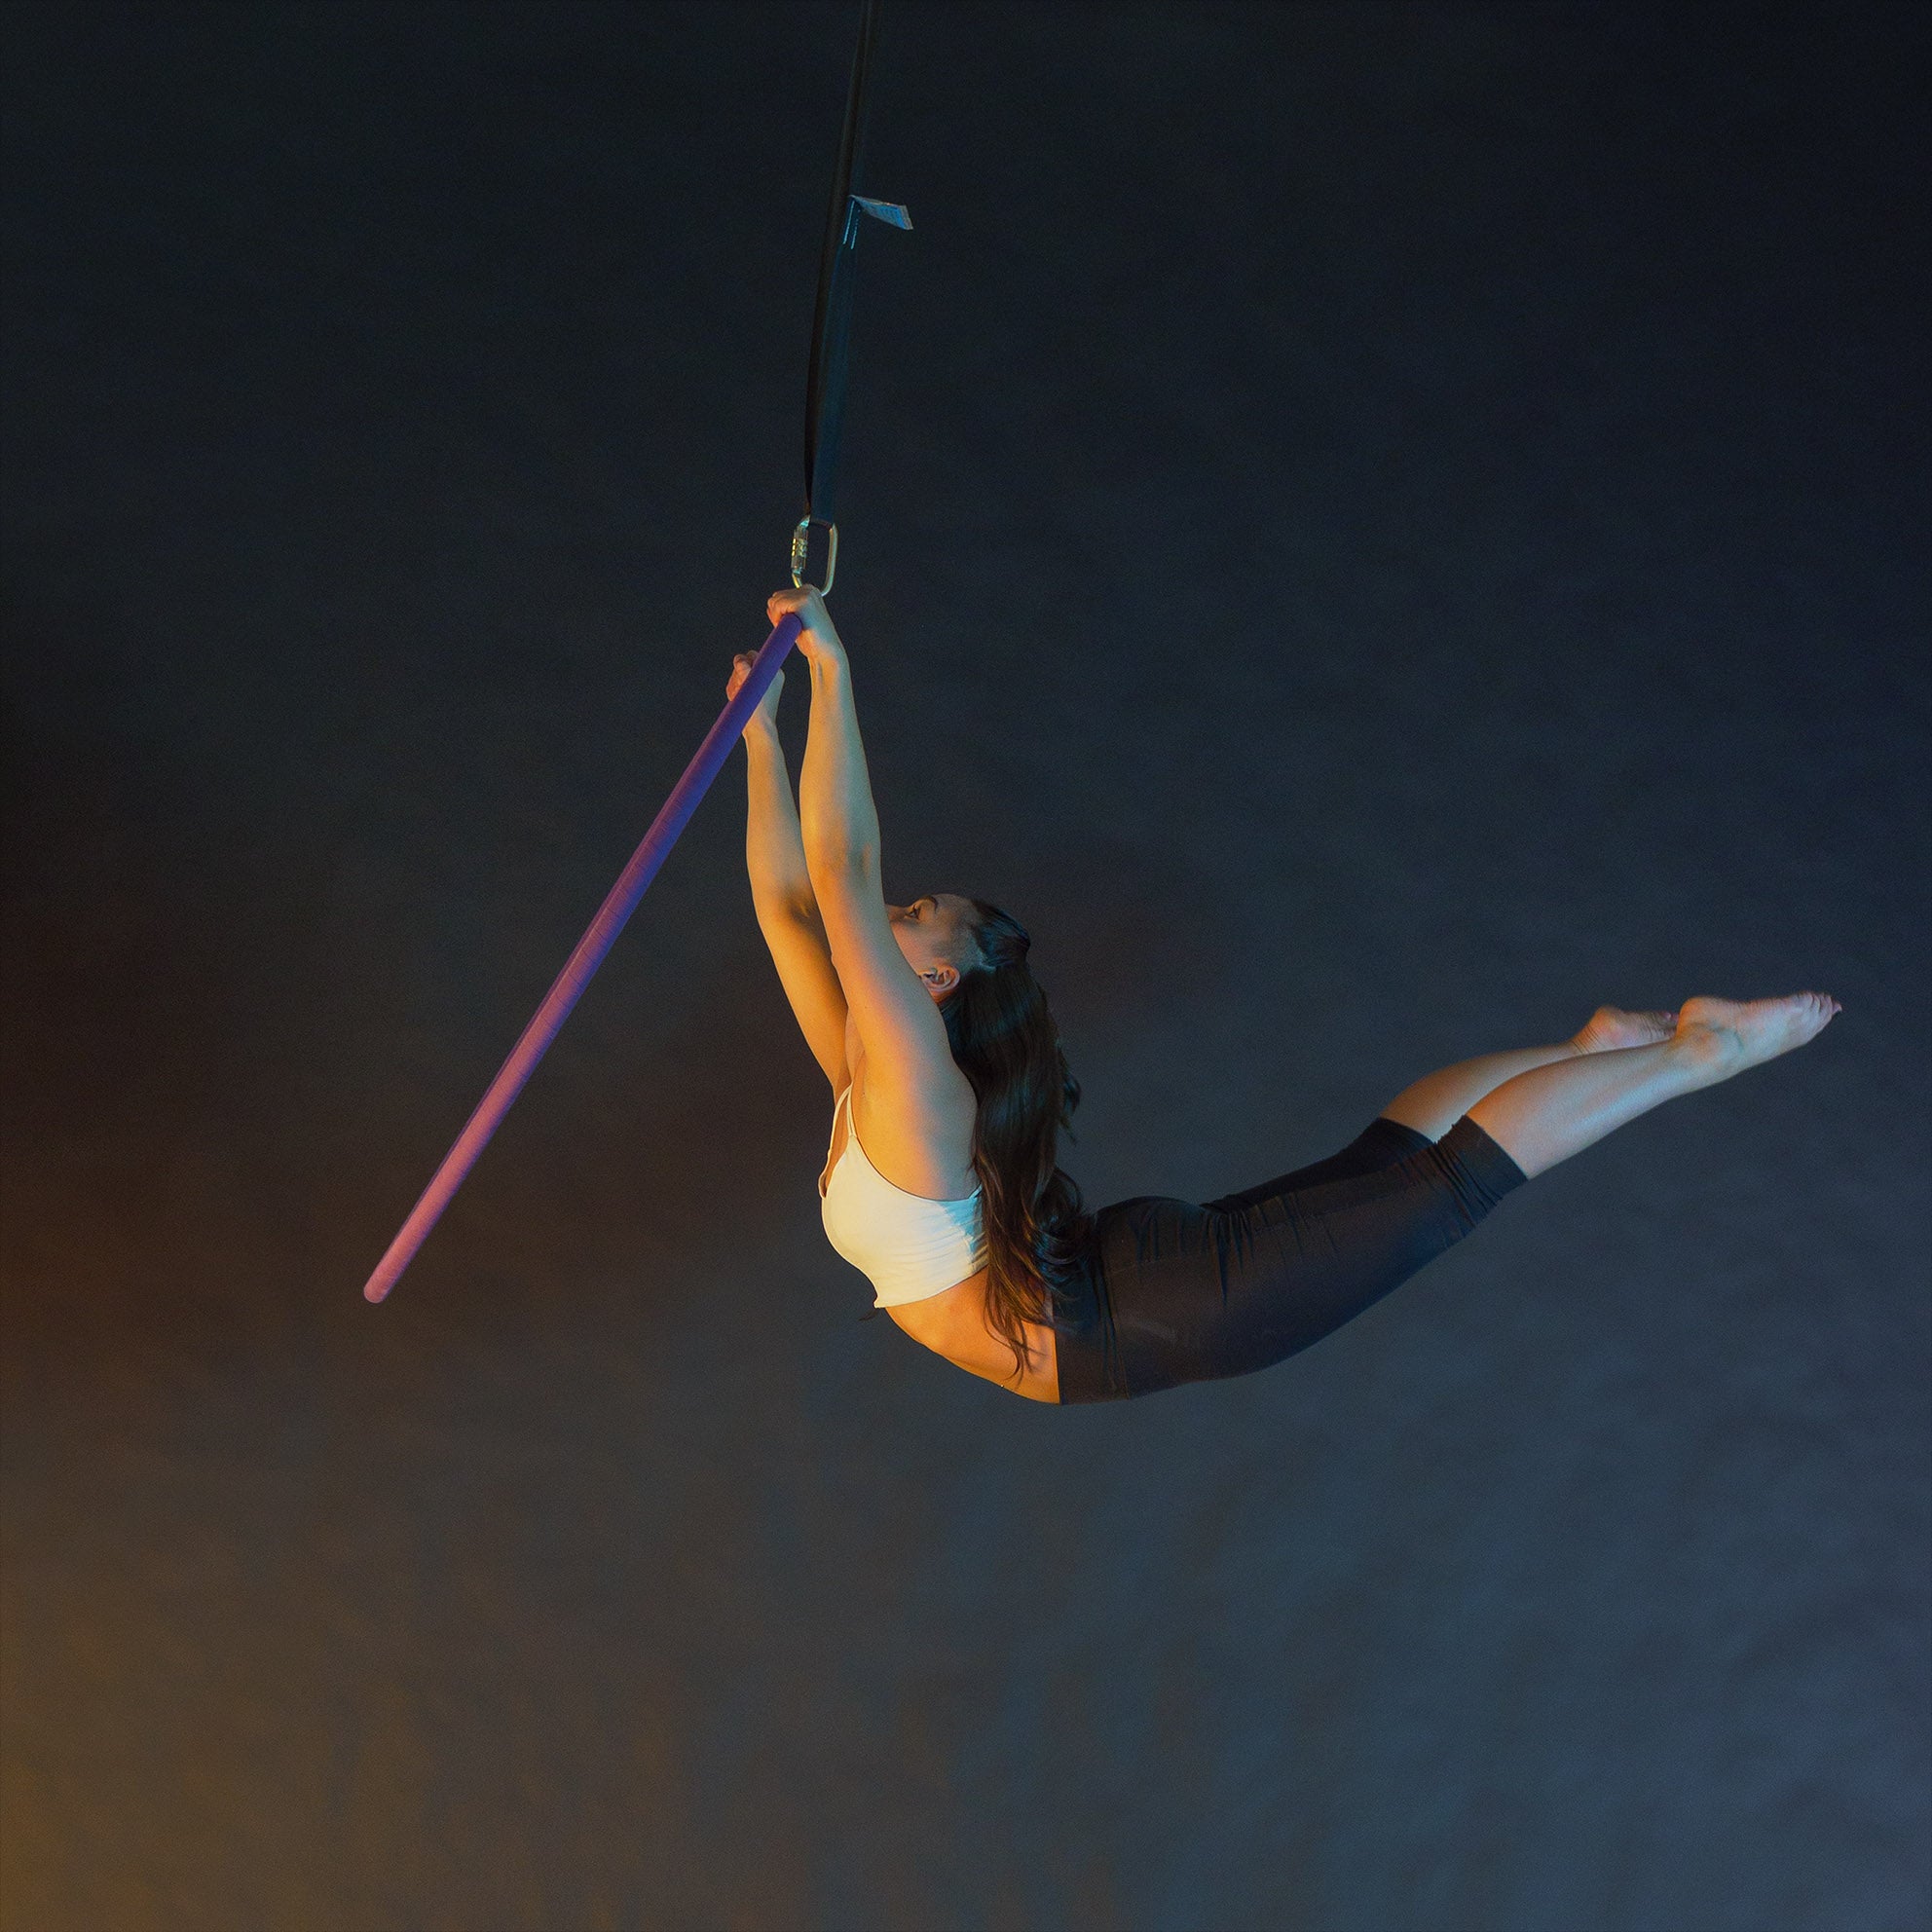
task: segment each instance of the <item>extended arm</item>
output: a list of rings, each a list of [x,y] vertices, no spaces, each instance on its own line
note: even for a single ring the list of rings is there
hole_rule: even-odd
[[[896,939],[882,895],[879,828],[858,725],[847,656],[815,590],[776,595],[766,607],[774,621],[787,610],[798,609],[806,619],[798,647],[811,665],[812,697],[808,739],[799,781],[801,844],[832,958],[859,1035],[869,1072],[867,1084],[873,1100],[911,1108],[948,1083],[964,1080],[952,1059],[943,1016]]]
[[[817,911],[783,747],[774,724],[762,708],[755,712],[743,734],[748,758],[748,808],[746,857],[755,905],[762,921],[768,912],[803,913],[816,922]]]
[[[758,921],[801,1031],[836,1093],[849,1081],[844,1048],[848,1011],[818,911],[805,860],[784,750],[774,724],[782,672],[742,733],[748,760],[747,865]],[[729,688],[734,691],[748,670],[752,654],[741,653]]]
[[[801,840],[809,870],[868,860],[876,874],[881,837],[853,699],[849,664],[841,643],[826,618],[822,629],[815,625],[809,656],[811,687],[810,724],[799,783]]]

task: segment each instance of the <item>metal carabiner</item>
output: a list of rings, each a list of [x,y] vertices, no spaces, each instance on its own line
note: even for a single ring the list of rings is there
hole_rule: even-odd
[[[794,533],[791,555],[791,574],[795,587],[805,588],[803,575],[807,561],[810,529],[815,520],[809,514],[799,521]],[[830,597],[836,574],[837,536],[836,523],[820,524],[828,533],[829,549],[826,580],[823,586],[818,586],[821,597]]]

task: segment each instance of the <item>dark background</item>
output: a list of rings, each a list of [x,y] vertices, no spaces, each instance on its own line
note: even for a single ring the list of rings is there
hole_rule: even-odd
[[[1022,918],[1087,1097],[1063,1159],[1089,1199],[1225,1193],[1332,1151],[1431,1066],[1571,1034],[1596,1006],[1827,989],[1845,1011],[1810,1049],[1657,1111],[1515,1194],[1472,1239],[1319,1348],[1260,1376],[1094,1409],[1028,1405],[917,1349],[823,1241],[815,1186],[833,1110],[752,921],[737,751],[564,1032],[389,1305],[358,1290],[712,721],[788,570],[813,289],[858,6],[19,5],[5,13],[5,1920],[18,1928],[968,1927],[1893,1929],[1928,1923],[1928,703],[1927,9],[1902,7],[883,6],[866,191],[910,204],[915,232],[864,234],[836,591],[883,829],[887,895],[975,891]]]

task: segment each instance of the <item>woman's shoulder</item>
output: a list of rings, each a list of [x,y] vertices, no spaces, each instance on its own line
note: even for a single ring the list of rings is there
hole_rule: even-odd
[[[880,1058],[863,1054],[850,1063],[846,1087],[854,1104],[865,1107],[869,1112],[905,1120],[909,1125],[944,1127],[963,1119],[969,1125],[977,1114],[978,1098],[969,1078],[952,1062],[946,1070],[898,1068]]]
[[[940,1067],[924,1059],[901,1064],[883,1052],[867,1049],[853,1031],[847,1038],[845,1087],[854,1103],[879,1113],[942,1126],[962,1116],[970,1122],[977,1112],[977,1097],[971,1082],[955,1061],[948,1059]]]
[[[855,1125],[869,1160],[883,1177],[904,1191],[943,1201],[965,1198],[978,1183],[972,1161],[978,1100],[964,1072],[954,1067],[952,1081],[929,1071],[906,1078],[888,1064],[861,1054],[852,1064],[848,1090],[848,1118]]]

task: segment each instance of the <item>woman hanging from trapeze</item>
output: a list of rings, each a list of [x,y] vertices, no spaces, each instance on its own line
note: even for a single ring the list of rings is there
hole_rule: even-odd
[[[770,622],[799,612],[812,690],[808,736],[796,806],[775,722],[782,673],[744,726],[749,791],[747,856],[759,922],[799,1023],[836,1094],[832,1141],[818,1187],[831,1245],[873,1282],[876,1301],[907,1333],[956,1365],[1035,1400],[1065,1403],[1114,1399],[1263,1369],[1321,1339],[1466,1236],[1510,1191],[1665,1100],[1720,1082],[1811,1040],[1841,1008],[1814,991],[1746,1002],[1691,997],[1672,1014],[1601,1009],[1565,1044],[1483,1056],[1431,1073],[1403,1091],[1339,1154],[1207,1204],[1141,1196],[1087,1213],[1075,1183],[1056,1166],[1057,1137],[1080,1100],[1044,992],[1027,968],[1028,933],[998,907],[950,891],[890,907],[882,898],[879,833],[843,647],[814,587],[770,598]],[[740,652],[726,691],[734,696],[752,663]]]

